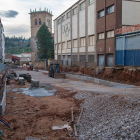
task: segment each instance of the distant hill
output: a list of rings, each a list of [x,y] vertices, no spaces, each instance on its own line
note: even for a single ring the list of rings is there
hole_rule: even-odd
[[[29,53],[31,53],[30,41],[30,37],[29,39],[25,39],[25,36],[24,38],[22,37],[17,37],[13,36],[15,37],[5,37],[5,53],[14,54]]]

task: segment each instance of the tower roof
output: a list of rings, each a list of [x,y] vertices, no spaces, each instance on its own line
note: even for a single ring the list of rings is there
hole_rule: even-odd
[[[30,9],[30,13],[29,14],[42,13],[46,13],[52,16],[53,16],[52,13],[53,12],[47,9],[47,11],[45,7],[44,10],[40,10],[42,9],[40,7],[38,12],[35,8],[35,10]]]

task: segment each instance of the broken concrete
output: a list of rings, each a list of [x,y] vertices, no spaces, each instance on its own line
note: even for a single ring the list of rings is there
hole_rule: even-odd
[[[31,87],[35,87],[38,88],[39,86],[39,81],[37,80],[32,79],[31,82]]]
[[[23,77],[19,77],[19,85],[25,85],[25,81]]]

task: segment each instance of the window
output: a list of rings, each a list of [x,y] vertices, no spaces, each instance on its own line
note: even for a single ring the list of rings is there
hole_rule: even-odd
[[[93,4],[94,2],[94,0],[89,0],[89,5]]]
[[[71,18],[70,17],[70,12],[68,12],[67,15],[67,19]]]
[[[67,48],[70,49],[71,47],[71,41],[68,41],[67,44]]]
[[[61,19],[58,19],[58,26],[61,22]]]
[[[73,9],[73,15],[77,14],[77,7]]]
[[[86,60],[86,55],[80,55],[79,57],[79,61],[85,62]]]
[[[35,19],[35,25],[37,25],[37,19]]]
[[[58,55],[58,60],[61,60],[61,55]]]
[[[85,47],[85,38],[80,38],[80,45],[81,47]]]
[[[47,26],[51,26],[51,23],[49,19],[47,19]]]
[[[104,16],[104,10],[102,10],[98,12],[98,18],[100,18]]]
[[[58,46],[58,50],[61,50],[61,43],[59,43]]]
[[[41,25],[41,19],[39,19],[39,25]]]
[[[73,41],[73,47],[75,48],[79,47],[78,46],[77,42],[78,44],[77,39],[76,39],[74,40]]]
[[[88,62],[94,62],[94,55],[88,55]]]
[[[98,36],[99,41],[100,39],[104,39],[104,33],[99,33]]]
[[[80,3],[80,11],[84,9],[85,9],[85,3],[84,1],[81,5]]]
[[[107,38],[115,37],[114,36],[114,30],[110,31],[108,31],[107,34]]]
[[[77,55],[73,55],[72,60],[74,61],[78,61],[78,56]]]
[[[62,18],[62,22],[66,21],[65,20],[65,14]]]
[[[91,36],[89,36],[89,46],[94,46],[95,44],[95,36],[93,35]]]
[[[107,15],[113,13],[114,11],[114,5],[113,5],[107,8]]]
[[[62,45],[62,49],[65,50],[66,49],[65,42],[63,42]]]

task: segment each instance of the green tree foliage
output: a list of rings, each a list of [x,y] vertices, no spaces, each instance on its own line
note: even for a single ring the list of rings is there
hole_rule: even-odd
[[[54,42],[53,37],[52,37],[50,32],[49,32],[48,28],[45,24],[44,22],[43,24],[38,31],[36,36],[37,38],[37,44],[38,52],[37,50],[38,58],[41,59],[45,59],[54,58]]]
[[[21,35],[21,37],[17,37],[13,36],[14,37],[6,37],[5,40],[5,53],[16,54],[27,53],[31,53],[30,41],[30,37],[29,39],[25,39],[25,36],[24,39]]]

